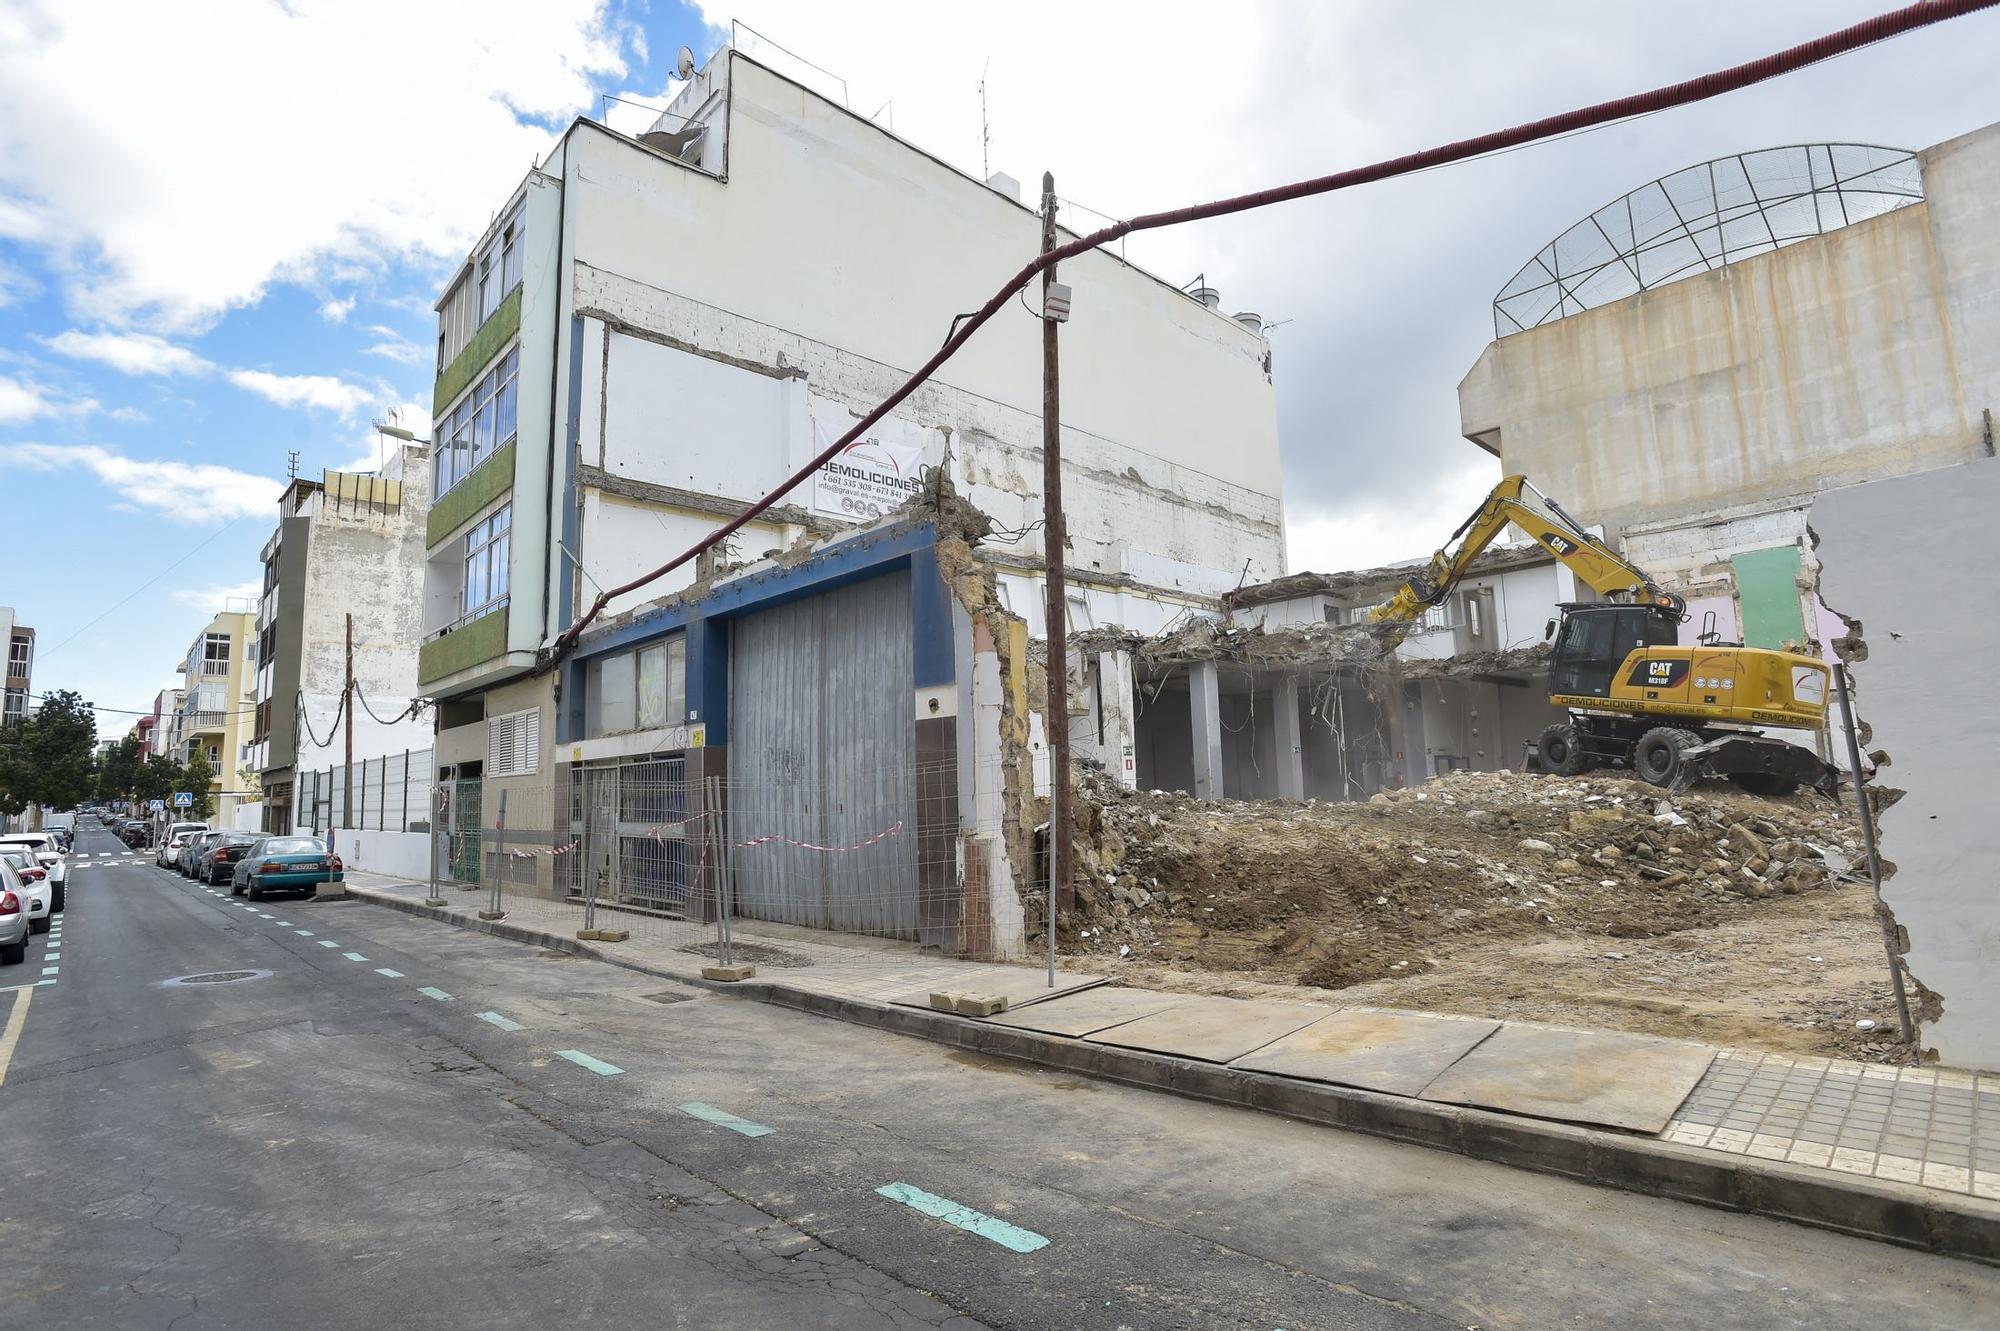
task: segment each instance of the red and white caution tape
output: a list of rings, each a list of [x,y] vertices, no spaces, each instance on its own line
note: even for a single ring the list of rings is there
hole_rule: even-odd
[[[900,820],[886,829],[862,840],[846,845],[833,846],[819,844],[775,834],[771,834],[733,843],[738,848],[750,848],[778,842],[808,850],[831,853],[844,853],[858,850],[901,835],[904,825]]]

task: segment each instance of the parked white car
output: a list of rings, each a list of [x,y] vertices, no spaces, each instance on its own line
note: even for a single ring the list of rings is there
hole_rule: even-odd
[[[30,932],[30,919],[21,878],[11,865],[0,860],[0,963],[14,965],[25,961]]]
[[[24,847],[0,848],[0,859],[14,870],[19,881],[17,891],[26,903],[32,933],[43,933],[49,930],[52,917],[53,890],[45,869],[40,865],[34,852]]]
[[[0,835],[0,852],[10,849],[25,849],[31,852],[46,871],[53,911],[60,914],[65,908],[66,884],[68,869],[67,857],[50,834],[43,832]]]
[[[211,829],[205,823],[189,822],[177,822],[170,825],[156,848],[156,865],[163,868],[175,867],[181,850],[187,841]]]

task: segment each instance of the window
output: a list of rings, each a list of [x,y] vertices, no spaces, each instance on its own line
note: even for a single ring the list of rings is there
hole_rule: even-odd
[[[229,668],[231,641],[227,633],[207,633],[203,642],[201,674],[211,676],[227,676]]]
[[[484,770],[485,775],[494,777],[534,775],[538,769],[539,750],[540,708],[532,708],[490,718],[488,722],[488,752]]]
[[[466,534],[460,610],[460,619],[470,619],[506,603],[510,586],[509,568],[511,508],[509,504],[502,506],[474,525]]]
[[[520,283],[522,275],[522,210],[518,207],[475,260],[477,307],[477,318],[481,324],[494,313],[510,291]]]
[[[18,676],[26,675],[30,664],[31,640],[24,638],[15,638],[10,641],[9,673]]]
[[[1066,612],[1067,627],[1072,631],[1088,630],[1094,627],[1086,596],[1078,594],[1068,594],[1066,598]]]
[[[640,650],[638,657],[638,679],[637,726],[641,729],[651,729],[680,723],[685,714],[685,639],[677,637],[669,642],[653,644]]]
[[[640,647],[591,660],[585,681],[586,705],[585,732],[592,737],[680,725],[686,717],[686,638],[680,635]]]
[[[517,389],[519,349],[513,348],[459,400],[454,409],[436,422],[433,467],[434,497],[445,492],[516,437],[518,410]]]

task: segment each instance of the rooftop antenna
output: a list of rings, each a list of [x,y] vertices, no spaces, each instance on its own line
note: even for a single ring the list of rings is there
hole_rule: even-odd
[[[298,474],[299,454],[298,450],[289,450],[288,455],[288,483],[296,479]]]
[[[981,108],[982,152],[982,179],[991,180],[990,163],[988,159],[988,147],[990,139],[987,114],[986,79],[987,70],[990,66],[990,54],[983,63],[981,78],[978,86]]]
[[[676,57],[676,76],[683,81],[690,80],[695,72],[696,66],[695,56],[691,48],[683,45],[679,50]]]

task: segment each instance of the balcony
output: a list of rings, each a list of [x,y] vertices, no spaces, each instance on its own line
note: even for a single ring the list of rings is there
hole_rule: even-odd
[[[509,613],[505,601],[478,617],[458,624],[421,645],[419,655],[419,685],[425,686],[481,664],[506,652]]]

